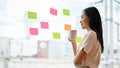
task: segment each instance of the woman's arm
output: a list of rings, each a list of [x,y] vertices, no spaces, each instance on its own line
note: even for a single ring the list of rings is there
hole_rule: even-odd
[[[87,54],[84,50],[84,47],[82,50],[78,51],[76,55],[75,56],[74,61],[74,65],[80,65],[81,64],[83,59],[85,59],[85,58]]]
[[[88,54],[84,51],[84,47],[83,49],[76,52],[77,46],[75,39],[74,42],[72,39],[72,41],[68,39],[70,42],[71,42],[74,54],[75,57],[73,63],[74,61],[74,65],[80,65],[82,61],[86,56]]]
[[[84,47],[83,49],[76,52],[77,46],[76,41],[71,41],[74,53],[74,57],[75,56],[73,63],[74,61],[74,65],[80,65],[82,61],[86,56],[88,54],[84,51]]]
[[[76,41],[71,41],[72,46],[74,54],[74,56],[76,56],[76,52],[77,46]]]

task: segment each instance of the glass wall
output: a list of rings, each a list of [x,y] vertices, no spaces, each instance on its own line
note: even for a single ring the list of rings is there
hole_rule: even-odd
[[[101,61],[100,68],[115,68],[120,67],[120,56],[119,58],[120,50],[120,21],[120,9],[119,4],[120,6],[120,0],[90,0],[86,1],[80,0],[0,0],[0,68],[17,68],[17,65],[20,65],[21,68],[31,68],[38,65],[38,67],[42,66],[43,68],[47,68],[49,67],[44,67],[46,65],[39,65],[39,63],[50,62],[48,61],[49,59],[51,64],[55,65],[56,62],[54,60],[58,61],[60,64],[60,60],[64,60],[65,65],[63,65],[63,68],[67,65],[71,65],[74,57],[71,44],[68,40],[68,32],[73,29],[77,30],[77,44],[80,44],[86,32],[86,30],[82,30],[79,22],[80,20],[81,13],[83,9],[89,6],[93,6],[97,7],[100,12],[102,19],[104,44],[105,48],[104,52],[102,55]],[[42,62],[37,61],[40,59]],[[70,68],[75,66],[72,65]],[[25,62],[27,62],[26,66]],[[12,66],[16,64],[16,66]],[[56,67],[52,66],[55,68],[57,67],[55,66]],[[31,66],[28,65],[31,64]],[[32,60],[30,61],[27,60]]]

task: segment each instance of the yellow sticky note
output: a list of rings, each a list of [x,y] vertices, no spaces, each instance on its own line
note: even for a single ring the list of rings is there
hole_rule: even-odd
[[[35,12],[28,11],[28,18],[33,19],[37,19],[37,13]]]
[[[82,37],[78,36],[76,39],[77,44],[78,43],[81,43],[82,41]]]
[[[53,38],[56,39],[60,39],[61,37],[60,38],[60,33],[58,32],[53,32]]]
[[[63,9],[63,14],[67,16],[70,16],[70,10],[68,9]]]

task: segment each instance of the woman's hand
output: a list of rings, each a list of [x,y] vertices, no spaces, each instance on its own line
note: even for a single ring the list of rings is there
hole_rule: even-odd
[[[74,54],[75,57],[76,54],[76,49],[77,47],[76,40],[70,40],[68,36],[68,40],[71,42]]]
[[[76,40],[70,40],[68,36],[68,40],[72,43],[76,43]]]

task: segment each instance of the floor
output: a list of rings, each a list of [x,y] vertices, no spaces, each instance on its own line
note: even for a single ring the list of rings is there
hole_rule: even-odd
[[[0,68],[75,68],[72,62],[72,60],[68,60],[58,59],[57,60],[53,59],[38,59],[29,58],[25,59],[21,60],[23,59],[11,59],[8,61],[4,61],[2,58],[0,61]],[[120,63],[115,62],[117,63],[103,62],[101,62],[100,66],[98,67],[101,68],[120,68]]]

